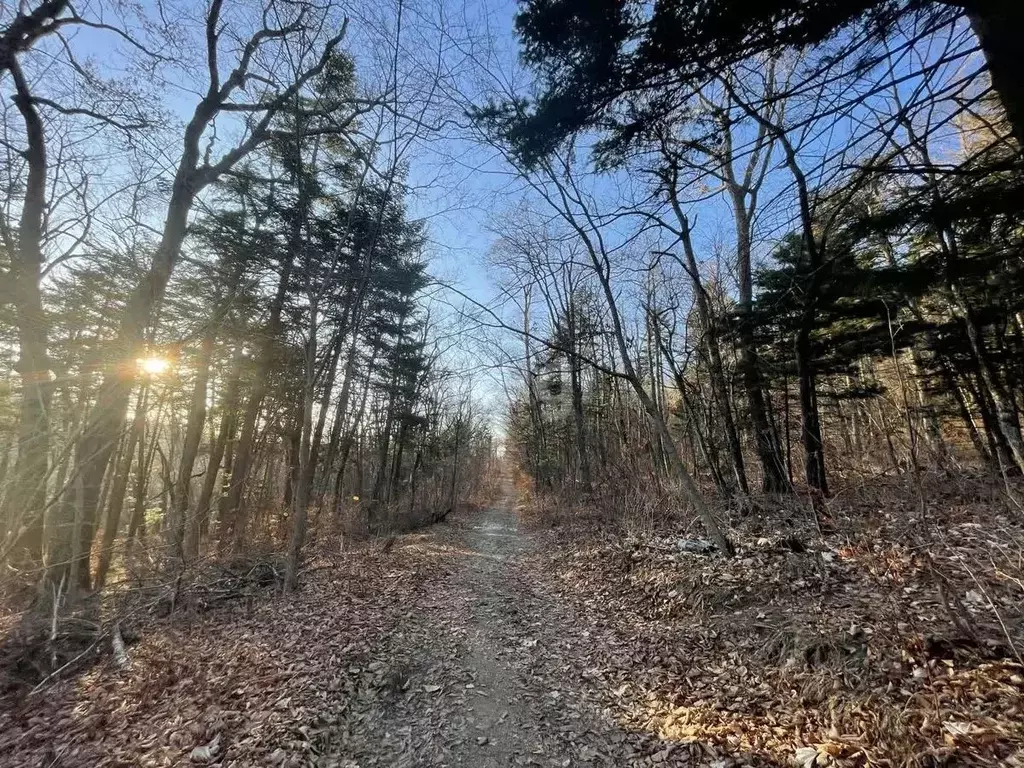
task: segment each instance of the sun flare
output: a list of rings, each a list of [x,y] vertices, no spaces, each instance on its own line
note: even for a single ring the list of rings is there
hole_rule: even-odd
[[[150,357],[146,358],[141,358],[136,361],[139,368],[143,373],[154,376],[160,375],[166,372],[170,367],[170,363],[167,359],[156,357]]]

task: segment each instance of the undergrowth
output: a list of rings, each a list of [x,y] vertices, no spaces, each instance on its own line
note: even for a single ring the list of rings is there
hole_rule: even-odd
[[[738,554],[729,560],[702,548],[699,525],[671,489],[638,489],[614,498],[597,495],[567,504],[552,496],[530,498],[521,508],[527,522],[550,538],[554,589],[575,605],[598,635],[604,628],[614,636],[594,645],[594,665],[601,666],[601,646],[625,642],[632,650],[633,669],[609,672],[623,683],[604,692],[622,721],[673,740],[717,742],[732,753],[807,765],[1022,765],[1024,750],[1024,524],[997,484],[984,479],[927,475],[914,482],[893,476],[846,488],[827,501],[818,516],[804,499],[762,497],[718,505]]]

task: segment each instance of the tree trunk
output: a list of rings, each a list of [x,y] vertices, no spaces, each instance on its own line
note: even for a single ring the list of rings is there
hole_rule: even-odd
[[[128,541],[133,542],[137,538],[146,534],[145,506],[151,457],[153,451],[147,451],[146,442],[145,417],[143,417],[143,424],[137,438],[136,472],[132,513],[127,534]]]
[[[753,292],[751,227],[750,216],[746,203],[748,188],[730,178],[727,186],[733,206],[736,235],[736,259],[739,287],[737,309],[737,341],[738,363],[748,407],[751,424],[755,435],[755,446],[762,472],[762,490],[766,493],[783,493],[792,490],[787,478],[782,452],[768,418],[769,410],[764,394],[764,384],[755,341],[752,317]],[[731,176],[731,157],[728,172]],[[750,192],[752,198],[756,195]]]
[[[735,479],[742,494],[749,494],[742,449],[725,380],[720,348],[717,322],[700,277],[697,263],[691,242],[688,221],[684,215],[679,214],[682,231],[682,242],[689,276],[693,285],[695,298],[702,327],[712,389],[722,419]]]
[[[389,486],[391,490],[389,498],[396,498],[396,494],[401,490],[401,472],[405,450],[405,446],[409,433],[408,426],[403,422],[399,427],[398,433],[395,442],[395,449],[394,456],[392,460],[391,474],[389,482]]]
[[[992,405],[998,431],[1010,455],[1006,466],[1019,471],[1024,469],[1024,440],[1022,436],[1019,418],[1013,396],[1007,391],[999,374],[992,365],[980,325],[970,302],[962,290],[956,272],[960,257],[956,233],[945,222],[936,220],[934,224],[946,261],[946,286],[950,302],[965,331],[975,367],[985,395]],[[942,202],[936,189],[933,193],[936,202]]]
[[[374,369],[379,346],[374,345],[369,365],[367,367],[366,379],[360,398],[360,403],[353,416],[352,423],[350,427],[343,437],[340,451],[339,464],[335,477],[335,482],[333,491],[335,508],[340,509],[345,473],[346,468],[353,444],[357,437],[357,433],[365,410],[370,390],[371,373]],[[362,482],[360,482],[358,487],[361,493]]]
[[[295,589],[305,539],[315,466],[312,459],[313,425],[313,410],[315,398],[315,391],[317,340],[317,303],[314,299],[310,306],[310,318],[309,337],[306,346],[302,407],[299,426],[300,440],[298,455],[298,476],[293,508],[291,537],[283,587],[286,593]],[[322,432],[323,420],[319,425]]]
[[[243,358],[241,345],[237,345],[233,354],[222,404],[222,415],[218,431],[208,460],[202,489],[196,507],[195,514],[187,532],[185,549],[188,557],[198,556],[201,536],[208,530],[213,495],[221,466],[228,443],[234,440],[239,397],[241,367]],[[225,468],[225,472],[230,472],[229,461]]]
[[[28,562],[41,563],[43,547],[43,523],[50,444],[50,404],[52,389],[47,351],[49,320],[42,304],[41,285],[43,264],[42,241],[46,210],[46,183],[47,155],[43,126],[19,63],[12,53],[4,63],[11,73],[15,88],[14,102],[24,121],[27,144],[23,154],[28,167],[16,244],[10,255],[10,286],[15,312],[19,353],[15,368],[21,379],[20,411],[18,421],[18,448],[13,481],[4,501],[4,508],[0,517],[0,533],[16,532],[16,548]]]
[[[734,554],[734,549],[700,493],[692,477],[684,465],[677,445],[660,410],[655,406],[639,378],[631,361],[622,322],[608,272],[610,265],[602,260],[590,239],[581,230],[576,230],[583,238],[610,315],[614,340],[621,358],[625,375],[656,430],[664,441],[668,462],[673,474],[682,486],[685,497],[697,512],[709,536],[723,555],[730,557]]]
[[[828,491],[816,390],[816,375],[810,337],[816,319],[818,297],[825,260],[824,248],[817,240],[808,184],[792,144],[782,130],[774,126],[776,138],[784,149],[787,166],[793,176],[797,189],[802,231],[802,246],[809,262],[799,328],[796,338],[795,358],[801,414],[801,434],[805,455],[805,477],[809,486],[825,497]]]
[[[659,326],[655,323],[654,330],[655,341],[661,350],[672,374],[681,401],[686,412],[688,425],[693,436],[694,447],[699,450],[707,464],[716,488],[721,495],[728,496],[728,486],[701,428],[692,402],[687,392],[687,384],[679,367],[670,349],[661,334]]]
[[[948,451],[946,447],[942,432],[942,426],[936,411],[929,399],[925,384],[926,372],[925,362],[920,350],[911,348],[911,372],[914,382],[914,391],[920,415],[920,420],[927,445],[940,468],[945,468]]]
[[[243,500],[246,480],[253,457],[256,426],[269,385],[269,376],[275,357],[275,350],[281,331],[281,316],[288,291],[294,258],[298,249],[300,232],[293,231],[290,246],[283,261],[277,290],[271,305],[267,324],[263,335],[263,339],[257,358],[253,384],[242,419],[241,433],[235,453],[228,492],[221,520],[221,547],[229,546],[236,552],[240,550],[244,539],[246,521]]]
[[[335,410],[334,421],[328,443],[328,450],[323,463],[321,487],[320,493],[326,494],[331,479],[339,476],[334,470],[335,461],[344,447],[344,463],[348,456],[348,447],[346,443],[345,423],[348,417],[350,399],[356,377],[359,352],[357,330],[354,325],[351,330],[352,336],[347,353],[343,380]],[[371,345],[373,352],[366,370],[372,371],[375,365],[378,345],[375,340]],[[336,498],[341,486],[335,480],[334,494]],[[335,498],[335,505],[339,500]]]
[[[99,590],[104,586],[111,562],[114,544],[119,527],[136,447],[145,428],[147,389],[144,385],[137,396],[135,416],[120,462],[116,469],[107,506],[107,511],[96,574],[94,581],[94,589]]]
[[[1024,27],[1024,5],[1018,0],[965,0],[963,4],[986,59],[993,88],[998,93],[1019,149],[1024,150],[1024,48],[1020,43],[1020,32]]]
[[[532,429],[530,444],[531,454],[528,458],[532,461],[534,468],[533,476],[537,490],[547,488],[546,465],[546,447],[545,428],[540,401],[536,387],[536,376],[533,370],[533,358],[530,340],[531,310],[531,293],[527,287],[524,291],[523,319],[524,367],[524,381],[528,394],[529,412]]]
[[[989,445],[990,454],[994,459],[994,467],[996,471],[1001,472],[1014,465],[1013,456],[998,423],[991,399],[979,372],[975,370],[972,376],[965,379],[971,395],[977,406]]]
[[[312,472],[309,484],[314,485],[319,458],[320,450],[326,425],[326,420],[337,375],[337,370],[344,338],[343,329],[338,329],[335,333],[335,338],[331,340],[330,350],[331,348],[330,359],[325,369],[325,379],[322,383],[323,389],[319,404],[319,411],[316,424],[313,430],[310,452],[310,461]],[[312,502],[313,496],[313,490],[311,486],[310,493]]]
[[[686,385],[680,374],[676,373],[676,383],[679,390],[681,401],[687,413],[687,419],[695,446],[700,452],[707,464],[716,488],[723,497],[728,497],[728,484],[714,455],[714,451],[710,446],[701,427],[691,399],[686,391]]]
[[[285,508],[292,508],[300,467],[301,435],[302,425],[298,422],[288,431],[287,464],[287,470],[284,489],[282,495],[282,503]]]
[[[449,488],[448,509],[454,510],[457,504],[458,498],[457,494],[461,440],[462,425],[461,416],[456,420],[455,427],[455,433],[452,474]]]
[[[1011,395],[1006,391],[998,374],[990,363],[980,329],[972,311],[964,305],[961,319],[964,325],[982,384],[985,389],[985,393],[992,405],[997,428],[1010,454],[1009,466],[1018,470],[1024,470],[1024,441],[1015,404]]]
[[[77,447],[77,459],[81,470],[82,488],[82,553],[90,551],[96,525],[98,500],[103,476],[124,425],[132,387],[136,377],[136,358],[143,348],[144,335],[156,306],[161,302],[187,231],[187,218],[195,196],[194,182],[183,160],[175,179],[162,237],[149,270],[130,298],[124,312],[116,339],[111,346],[115,356],[104,373],[97,398]],[[81,554],[85,559],[78,571],[87,586],[89,576],[87,554]]]
[[[569,356],[571,395],[577,447],[576,453],[579,466],[582,486],[584,492],[589,494],[592,489],[592,485],[586,424],[583,403],[583,397],[581,361],[576,353],[579,347],[579,341],[577,337],[577,308],[574,301],[570,300],[568,310],[568,326],[570,338],[569,342],[574,353]]]
[[[945,360],[940,360],[943,381],[953,397],[957,405],[958,412],[967,430],[969,438],[976,453],[982,464],[992,471],[998,471],[998,462],[996,458],[985,444],[970,408],[970,404],[951,367]]]
[[[186,526],[192,524],[188,518],[189,500],[193,469],[201,440],[206,418],[209,377],[215,342],[212,326],[203,337],[196,363],[196,374],[185,433],[174,496],[174,504],[170,528],[171,536],[170,544],[172,557],[185,558],[184,543]],[[197,509],[192,517],[199,513]]]
[[[801,413],[801,436],[805,457],[805,477],[809,486],[824,496],[828,495],[827,479],[825,474],[824,459],[816,392],[816,378],[813,364],[809,325],[806,320],[797,334],[795,348],[795,357]]]
[[[225,443],[221,489],[218,501],[218,543],[222,549],[230,542],[230,529],[225,528],[228,515],[229,494],[233,476],[235,464],[237,417],[231,420]]]
[[[378,456],[378,464],[371,498],[375,502],[387,501],[386,491],[387,465],[387,458],[390,451],[391,435],[393,429],[394,419],[395,382],[393,381],[390,388],[389,397],[385,413],[385,422],[380,436]]]

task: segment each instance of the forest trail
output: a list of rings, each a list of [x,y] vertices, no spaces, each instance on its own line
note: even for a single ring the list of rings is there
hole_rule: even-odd
[[[516,766],[623,765],[631,762],[630,738],[577,689],[578,674],[570,660],[543,653],[574,631],[561,605],[530,578],[526,562],[533,550],[532,537],[520,528],[509,488],[500,501],[453,525],[437,527],[428,537],[405,547],[430,552],[448,563],[448,576],[440,582],[429,586],[394,636],[388,652],[394,684],[402,693],[383,700],[379,717],[370,717],[357,762],[362,765],[491,767]]]
[[[299,590],[285,598],[264,586],[244,598],[203,605],[203,592],[193,587],[172,615],[133,626],[123,666],[107,652],[96,665],[33,694],[0,698],[0,768],[210,767],[347,768],[684,766],[688,768],[764,768],[785,765],[860,765],[866,753],[911,766],[920,754],[971,758],[956,765],[1021,765],[1005,757],[1020,751],[1021,666],[1012,660],[915,661],[905,664],[909,640],[890,630],[908,611],[895,600],[916,601],[913,610],[939,616],[940,596],[927,597],[922,581],[901,581],[885,590],[861,561],[829,549],[795,552],[779,539],[739,537],[744,555],[733,560],[665,551],[663,535],[630,540],[594,521],[543,527],[519,513],[508,489],[496,504],[456,514],[446,523],[338,553],[336,537],[316,542],[319,554],[302,573]],[[976,560],[985,531],[973,523],[945,528],[958,543],[948,556]],[[988,728],[952,741],[935,732],[976,720]],[[806,649],[840,642],[854,650],[809,660]],[[878,725],[876,711],[901,713]],[[870,635],[846,631],[851,625],[871,627]],[[735,631],[754,616],[755,631]],[[935,620],[931,632],[950,632]]]
[[[543,536],[521,527],[509,488],[497,503],[398,539],[387,551],[376,542],[356,550],[319,558],[302,577],[300,590],[286,601],[268,589],[248,600],[204,611],[193,604],[147,630],[128,649],[130,664],[120,668],[108,660],[12,707],[0,706],[0,766],[195,766],[308,768],[549,766],[694,765],[687,750],[678,751],[641,729],[624,730],[601,704],[600,672],[588,667],[587,653],[610,641],[582,628],[552,583]]]

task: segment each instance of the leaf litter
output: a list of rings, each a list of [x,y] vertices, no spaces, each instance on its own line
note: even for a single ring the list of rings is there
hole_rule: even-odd
[[[121,665],[113,658],[26,701],[5,701],[0,712],[0,766],[270,766],[334,768],[377,766],[804,766],[1024,765],[1024,670],[1012,652],[1022,627],[1019,585],[1010,564],[990,555],[1022,533],[1009,522],[996,534],[975,524],[968,510],[952,511],[940,522],[941,540],[916,541],[883,515],[868,536],[840,532],[805,547],[744,520],[732,529],[740,554],[728,562],[690,545],[685,526],[668,524],[633,539],[600,527],[525,531],[509,502],[400,538],[386,552],[372,546],[315,563],[298,594],[283,600],[269,591],[244,605],[226,603],[198,616],[175,614],[146,630]]]
[[[1024,676],[1019,653],[1024,635],[1021,570],[1024,535],[1020,522],[993,515],[991,507],[947,498],[927,511],[927,520],[909,518],[893,503],[836,514],[836,532],[824,536],[769,514],[735,519],[731,533],[739,553],[731,561],[676,545],[690,533],[685,523],[666,523],[628,539],[616,528],[578,525],[542,531],[533,573],[575,617],[577,659],[623,726],[654,733],[671,742],[701,744],[721,752],[722,765],[769,764],[807,766],[1024,766]]]

